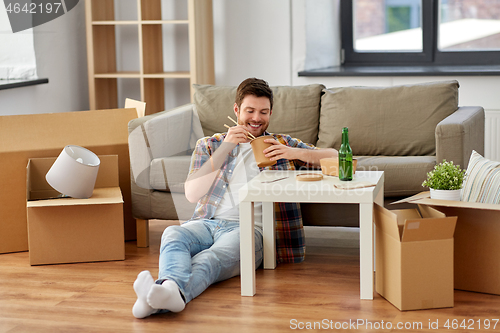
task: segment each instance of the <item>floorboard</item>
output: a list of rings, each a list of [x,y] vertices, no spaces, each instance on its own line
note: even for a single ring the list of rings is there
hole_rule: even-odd
[[[300,264],[281,264],[274,270],[257,270],[257,295],[253,297],[240,297],[240,278],[234,278],[212,286],[200,296],[188,304],[182,313],[157,315],[142,320],[133,318],[131,310],[136,298],[131,285],[140,271],[147,269],[156,277],[160,237],[163,229],[175,221],[153,221],[150,228],[151,246],[147,248],[137,248],[135,242],[126,242],[126,261],[37,266],[29,266],[29,252],[0,255],[0,333],[37,332],[223,332],[274,332],[328,330],[344,327],[343,331],[362,332],[390,332],[394,331],[417,332],[464,331],[485,332],[500,331],[500,322],[495,326],[493,319],[500,317],[500,296],[460,291],[455,291],[455,304],[454,308],[401,312],[376,293],[373,301],[359,300],[359,249],[308,247],[306,261]],[[459,325],[456,330],[443,327],[448,319],[451,325],[454,318]],[[472,329],[468,330],[459,327],[463,320]],[[397,330],[398,323],[407,324],[407,329]],[[440,329],[429,329],[437,320]],[[490,329],[485,329],[485,320],[490,320]]]

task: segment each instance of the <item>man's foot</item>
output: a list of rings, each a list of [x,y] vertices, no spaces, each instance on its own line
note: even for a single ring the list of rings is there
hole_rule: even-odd
[[[182,311],[185,307],[185,303],[181,296],[180,291],[177,285],[174,281],[170,280],[165,280],[162,285],[155,284],[151,287],[149,292],[147,296],[147,302],[151,308],[160,309],[166,309],[173,312],[178,312]]]
[[[153,285],[154,287],[154,280],[149,271],[143,271],[138,274],[138,276],[133,285],[134,290],[137,296],[137,300],[134,305],[132,310],[133,314],[136,318],[143,318],[147,317],[152,314],[157,312],[158,310],[150,306],[147,301],[147,297],[150,290]]]

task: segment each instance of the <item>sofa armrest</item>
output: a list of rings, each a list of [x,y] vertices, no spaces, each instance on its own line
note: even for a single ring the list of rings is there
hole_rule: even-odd
[[[173,111],[171,110],[167,110],[165,111],[159,112],[149,115],[133,119],[128,123],[128,129],[129,135],[133,130],[139,126],[140,126],[148,121],[157,117],[159,117],[167,113]]]
[[[152,161],[156,158],[161,158],[184,155],[190,155],[198,139],[203,137],[203,133],[200,122],[194,110],[193,104],[187,104],[177,108],[136,119],[129,122],[129,149],[132,180],[140,187],[146,189],[151,189],[149,180],[150,166]]]
[[[480,107],[459,107],[456,112],[446,118],[437,125],[435,133],[436,143],[436,162],[439,163],[445,159],[459,165],[466,170],[469,160],[472,150],[475,150],[482,155],[484,155],[484,142],[485,120],[484,108]]]

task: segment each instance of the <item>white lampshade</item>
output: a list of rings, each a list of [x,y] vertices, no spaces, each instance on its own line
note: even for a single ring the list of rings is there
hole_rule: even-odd
[[[100,158],[88,149],[79,146],[71,145],[67,145],[62,151],[46,175],[47,182],[56,190],[61,193],[74,198],[90,198],[93,192],[97,176],[100,163]]]

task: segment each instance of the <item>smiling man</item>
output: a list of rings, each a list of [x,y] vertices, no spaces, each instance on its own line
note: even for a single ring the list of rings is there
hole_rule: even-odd
[[[230,128],[227,133],[220,133],[198,140],[191,162],[190,172],[185,184],[185,194],[188,200],[197,204],[193,217],[180,226],[170,226],[164,231],[161,243],[159,265],[159,278],[155,282],[149,271],[140,272],[134,284],[137,300],[133,308],[133,315],[138,318],[143,318],[155,313],[170,311],[177,312],[182,311],[187,303],[199,295],[212,284],[239,275],[240,270],[239,209],[238,190],[262,170],[258,168],[249,142],[249,133],[256,137],[263,135],[271,135],[274,139],[266,139],[272,146],[264,150],[265,155],[278,163],[263,169],[284,170],[293,170],[307,166],[319,167],[321,158],[336,157],[338,152],[334,149],[320,149],[287,135],[271,134],[266,131],[269,125],[272,114],[273,102],[273,93],[267,82],[252,77],[242,82],[237,89],[234,111],[238,125]],[[300,262],[304,260],[305,247],[300,205],[292,203],[280,203],[275,206],[276,217],[277,251],[278,262]],[[255,248],[256,268],[262,263],[262,206],[256,203],[254,207],[255,221]]]

